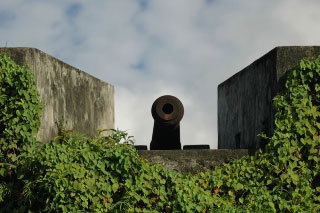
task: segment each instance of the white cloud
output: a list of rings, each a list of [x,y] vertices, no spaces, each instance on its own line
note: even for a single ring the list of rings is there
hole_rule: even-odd
[[[168,0],[156,1],[119,1],[115,0],[90,2],[86,1],[22,1],[1,0],[0,5],[0,45],[4,46],[7,41],[9,46],[29,46],[36,47],[69,63],[115,86],[116,96],[116,124],[121,129],[127,130],[136,137],[137,143],[149,145],[152,133],[153,122],[150,110],[152,103],[157,97],[167,94],[175,95],[184,103],[185,115],[181,123],[182,144],[210,144],[211,148],[217,148],[217,85],[222,82],[276,46],[283,45],[316,45],[320,42],[318,22],[320,15],[318,11],[320,2],[315,0],[255,1],[244,0],[240,1],[231,0],[197,1]]]

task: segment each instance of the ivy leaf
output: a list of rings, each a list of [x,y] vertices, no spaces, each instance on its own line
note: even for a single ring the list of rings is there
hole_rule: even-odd
[[[115,182],[112,186],[112,191],[115,192],[118,190],[119,186],[117,182]]]
[[[268,204],[274,211],[275,209],[275,207],[273,202],[269,201]]]
[[[243,185],[239,183],[235,183],[237,184],[233,184],[233,187],[235,190],[236,191],[243,189]]]

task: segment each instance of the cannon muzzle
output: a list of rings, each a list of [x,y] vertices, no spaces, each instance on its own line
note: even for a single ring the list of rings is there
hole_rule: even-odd
[[[184,114],[184,108],[181,102],[178,98],[169,95],[165,95],[160,97],[156,99],[152,106],[151,112],[154,119],[154,125],[152,139],[150,146],[150,150],[168,150],[181,149],[180,134],[180,122]]]

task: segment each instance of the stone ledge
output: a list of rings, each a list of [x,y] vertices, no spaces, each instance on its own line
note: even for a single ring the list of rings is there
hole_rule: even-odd
[[[162,165],[168,169],[176,171],[180,173],[190,173],[195,174],[195,173],[207,171],[212,169],[216,166],[221,165],[233,159],[238,159],[244,156],[249,155],[250,151],[247,149],[239,149],[235,150],[227,149],[222,149],[220,150],[148,150],[139,150],[137,151],[140,157],[154,163],[158,163]]]

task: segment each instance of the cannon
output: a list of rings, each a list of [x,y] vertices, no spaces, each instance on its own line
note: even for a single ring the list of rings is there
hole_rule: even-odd
[[[167,95],[160,97],[154,101],[151,110],[152,115],[154,119],[154,125],[153,129],[152,140],[150,144],[150,150],[181,150],[180,133],[180,122],[184,114],[184,109],[183,105],[179,99],[173,96]]]

